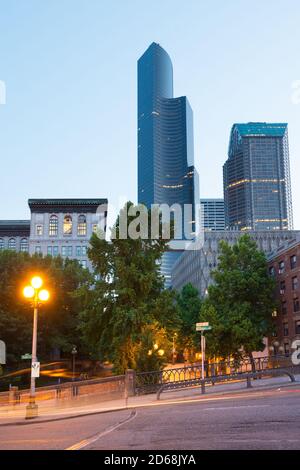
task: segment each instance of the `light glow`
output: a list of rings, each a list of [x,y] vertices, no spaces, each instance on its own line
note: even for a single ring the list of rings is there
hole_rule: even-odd
[[[41,288],[43,284],[43,280],[38,276],[36,276],[32,278],[31,283],[32,287],[35,289],[39,289]]]
[[[41,290],[38,294],[38,296],[39,300],[44,302],[48,301],[50,296],[49,292],[45,289]]]
[[[23,293],[24,297],[29,299],[34,297],[35,292],[33,287],[31,286],[27,286],[23,289]]]

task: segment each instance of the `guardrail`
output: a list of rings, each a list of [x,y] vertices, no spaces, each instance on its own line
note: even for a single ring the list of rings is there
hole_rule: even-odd
[[[295,373],[297,372],[296,367],[291,367],[290,369],[282,368],[267,369],[255,372],[234,374],[229,375],[217,376],[201,379],[202,378],[187,381],[171,382],[166,383],[160,386],[157,392],[157,400],[159,400],[160,396],[163,391],[172,391],[181,390],[190,387],[201,386],[201,393],[204,394],[206,393],[206,384],[211,384],[231,382],[236,380],[241,381],[246,380],[247,388],[252,388],[251,380],[258,378],[260,379],[264,376],[279,376],[286,375],[290,378],[291,382],[296,382]],[[300,366],[298,366],[298,372],[300,372]]]

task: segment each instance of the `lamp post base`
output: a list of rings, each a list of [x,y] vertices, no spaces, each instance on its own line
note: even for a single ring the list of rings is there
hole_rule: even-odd
[[[29,403],[26,407],[26,414],[25,419],[32,419],[38,417],[38,405],[34,403]]]

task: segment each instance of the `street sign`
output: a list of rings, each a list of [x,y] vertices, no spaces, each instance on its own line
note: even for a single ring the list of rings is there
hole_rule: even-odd
[[[206,326],[200,327],[196,326],[196,331],[209,331],[213,328],[210,326]]]
[[[4,341],[0,340],[0,364],[6,364],[6,346]]]
[[[209,326],[209,322],[203,322],[201,323],[196,323],[196,331],[208,331],[212,329],[212,328],[213,327]]]
[[[31,372],[31,377],[38,378],[40,375],[40,362],[34,362],[32,363]]]
[[[21,356],[22,361],[23,360],[30,360],[32,359],[32,355],[28,353],[27,353]]]

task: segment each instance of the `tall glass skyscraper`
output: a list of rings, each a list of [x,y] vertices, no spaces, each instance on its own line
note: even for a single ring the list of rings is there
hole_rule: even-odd
[[[201,212],[203,223],[203,227],[204,231],[225,231],[225,220],[224,203],[224,199],[200,199],[201,207]]]
[[[288,124],[264,123],[250,123],[246,124],[235,124],[232,129],[230,139],[228,159],[223,168],[224,180],[225,214],[225,223],[227,228],[242,230],[287,230],[293,228],[293,219],[290,174],[288,132]]]
[[[171,60],[166,51],[158,44],[153,42],[138,61],[138,202],[144,204],[150,208],[152,204],[179,204],[183,208],[185,204],[191,204],[193,208],[191,224],[191,233],[195,229],[194,225],[195,217],[195,203],[199,204],[199,198],[198,175],[194,167],[194,160],[193,113],[186,97],[173,98],[173,68]],[[171,270],[173,264],[183,251],[168,251],[164,256],[162,264],[162,271],[166,279],[167,287],[171,281]]]

